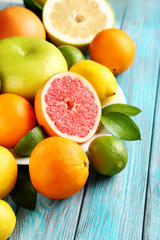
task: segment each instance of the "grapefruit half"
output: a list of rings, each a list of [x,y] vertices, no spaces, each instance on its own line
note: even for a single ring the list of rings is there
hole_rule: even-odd
[[[84,78],[78,74],[70,72],[62,72],[64,73],[59,73],[52,76],[41,86],[36,95],[35,100],[35,111],[37,119],[39,125],[43,127],[49,136],[59,136],[68,138],[78,143],[82,143],[88,141],[95,133],[98,127],[100,121],[101,113],[101,105],[98,96],[96,92],[90,83]]]

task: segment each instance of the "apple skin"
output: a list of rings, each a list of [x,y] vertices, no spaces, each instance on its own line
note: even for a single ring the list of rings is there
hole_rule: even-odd
[[[52,75],[56,73],[61,72],[68,71],[68,69],[66,61],[59,49],[52,44],[44,40],[35,38],[27,37],[13,37],[0,40],[0,69],[1,93],[15,93],[25,98],[31,102],[33,102],[36,93],[40,86]]]

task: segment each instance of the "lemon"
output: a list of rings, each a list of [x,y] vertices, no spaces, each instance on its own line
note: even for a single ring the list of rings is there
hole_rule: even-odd
[[[101,136],[96,138],[90,143],[88,151],[88,156],[91,164],[94,168],[95,170],[101,174],[111,176],[117,174],[122,171],[125,167],[127,163],[128,159],[128,154],[126,149],[123,143],[118,139],[114,137],[110,136]]]
[[[20,140],[16,145],[14,149],[14,152],[19,155],[22,156],[26,156],[26,157],[31,155],[31,153],[37,144],[45,138],[45,137],[41,128],[39,127],[41,126],[38,126],[34,128],[30,131],[22,138]]]
[[[99,97],[101,104],[103,104],[110,100],[116,93],[117,87],[117,82],[115,77],[111,71],[106,67],[98,63],[91,60],[84,60],[74,64],[70,69],[71,72],[73,72],[77,73],[81,75],[89,81],[95,89]]]
[[[17,164],[15,159],[8,149],[4,148],[5,147],[0,146],[0,199],[1,199],[10,193],[11,191],[15,185],[17,178],[17,172],[18,172],[17,168]]]
[[[85,58],[81,51],[77,48],[73,46],[65,45],[61,45],[59,48],[59,49],[63,55],[66,60],[68,67],[68,69],[74,64],[77,62],[84,60],[85,60]]]
[[[5,240],[9,238],[13,231],[15,227],[16,221],[16,217],[12,209],[8,203],[2,200],[0,200],[0,240]]]
[[[49,0],[44,4],[43,15],[43,22],[49,37],[50,41],[58,46],[64,44],[72,45],[77,47],[83,50],[87,50],[88,46],[96,34],[102,30],[113,27],[114,23],[114,14],[112,10],[107,1],[103,0],[59,0]]]

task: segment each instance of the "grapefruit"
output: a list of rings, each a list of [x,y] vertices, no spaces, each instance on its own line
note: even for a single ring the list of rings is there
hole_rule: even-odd
[[[92,86],[86,79],[79,75],[71,72],[63,72],[51,76],[46,83],[43,84],[38,91],[35,98],[35,111],[37,119],[39,125],[43,127],[50,136],[59,136],[68,138],[78,143],[82,143],[87,141],[93,136],[97,129],[100,121],[101,113],[101,105],[98,96],[96,92]]]

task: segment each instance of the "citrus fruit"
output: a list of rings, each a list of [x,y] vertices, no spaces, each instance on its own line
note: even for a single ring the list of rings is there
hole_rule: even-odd
[[[0,97],[0,145],[1,145],[5,147],[14,147],[22,137],[36,125],[36,121],[34,111],[32,105],[25,99],[15,94],[5,93],[7,94],[1,94]]]
[[[11,37],[13,38],[4,39],[0,41],[0,72],[1,90],[3,93],[10,92],[18,94],[24,97],[30,101],[33,101],[36,93],[40,86],[52,75],[56,73],[68,70],[66,61],[60,51],[52,44],[44,40],[28,37]]]
[[[69,139],[60,137],[49,137],[39,143],[34,149],[31,155],[29,163],[29,170],[31,181],[36,190],[40,193],[46,197],[54,199],[59,199],[66,198],[71,196],[80,190],[84,185],[88,177],[89,171],[89,165],[87,157],[84,151],[80,145]]]
[[[68,67],[68,69],[74,64],[77,62],[84,60],[85,60],[85,58],[81,51],[77,48],[73,46],[65,45],[61,45],[59,48],[59,49],[63,55],[66,60]]]
[[[33,12],[41,19],[42,17],[42,11],[43,7],[33,0],[23,0],[25,7],[32,11]]]
[[[99,136],[92,141],[89,146],[88,152],[88,156],[91,164],[94,168],[95,170],[101,174],[111,176],[117,174],[122,171],[125,167],[127,163],[128,159],[128,154],[126,149],[123,143],[118,139],[114,137],[110,136]]]
[[[4,197],[10,193],[15,185],[17,178],[17,164],[15,159],[8,149],[4,148],[5,147],[0,146],[0,199],[4,198]]]
[[[77,73],[81,75],[89,81],[92,85],[96,91],[102,104],[103,104],[110,100],[115,94],[117,89],[117,83],[116,79],[110,70],[104,66],[91,60],[84,60],[74,64],[70,69],[71,72],[73,72]]]
[[[106,29],[98,33],[94,38],[91,43],[89,47],[89,54],[91,59],[108,67],[115,75],[123,72],[129,68],[133,61],[135,56],[135,45],[133,41],[127,33],[119,29],[113,28],[109,28],[111,29]]]
[[[112,10],[108,3],[104,0],[81,0],[83,1],[75,0],[48,0],[45,4],[43,11],[43,22],[49,37],[50,41],[54,43],[59,46],[59,45],[66,44],[72,45],[81,49],[82,50],[86,50],[89,44],[95,35],[100,31],[107,28],[113,27],[114,23],[114,15]]]
[[[42,39],[46,39],[46,33],[43,25],[39,18],[31,11],[30,10],[20,6],[12,6],[4,9],[0,11],[0,27],[1,31],[0,32],[0,39],[2,39],[14,36],[26,36],[38,38]]]
[[[0,240],[4,240],[8,239],[13,232],[15,227],[16,221],[16,217],[12,209],[8,203],[2,200],[0,200]]]
[[[51,76],[49,79],[38,91],[35,98],[35,111],[37,119],[39,125],[43,127],[50,136],[56,136],[66,137],[79,143],[85,142],[93,136],[97,129],[100,121],[101,113],[101,106],[97,95],[94,89],[90,83],[85,79],[81,76],[77,74],[69,72],[64,72]]]
[[[19,155],[22,156],[26,156],[26,157],[31,155],[31,153],[37,144],[45,138],[44,134],[41,128],[39,127],[41,126],[38,126],[36,127],[31,130],[22,138],[20,140],[16,145],[14,148],[14,152]]]

